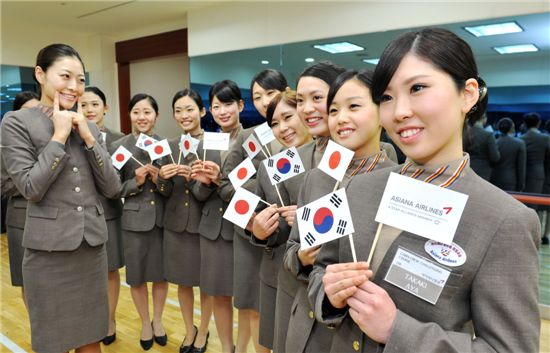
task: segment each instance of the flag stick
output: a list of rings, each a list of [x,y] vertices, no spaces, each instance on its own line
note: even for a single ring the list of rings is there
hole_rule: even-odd
[[[267,146],[266,144],[265,147],[264,145],[266,152],[267,150],[267,154],[270,156],[268,157],[272,157],[271,153],[270,152],[268,147]]]
[[[177,164],[179,165],[181,161],[181,157],[183,153],[180,147],[179,152],[178,158],[178,162]]]
[[[277,184],[274,185],[280,201],[283,208],[284,207],[286,206],[284,204],[279,190]]]
[[[173,157],[172,153],[170,153],[170,157],[173,164],[175,164],[175,161]]]
[[[132,159],[136,161],[139,165],[144,166],[144,164],[142,163],[137,159],[133,156],[131,156]]]
[[[262,146],[261,149],[261,150],[266,158],[269,158],[269,156],[268,156]]]
[[[262,199],[260,199],[261,202],[265,204],[269,207],[272,205],[270,204],[264,200]]]
[[[334,192],[338,189],[340,182],[341,181],[336,181],[333,191]]]
[[[348,235],[351,249],[352,253],[353,261],[356,262],[357,262],[357,258],[355,249],[353,237],[353,233],[351,233]]]
[[[367,264],[370,266],[371,261],[381,232],[382,226],[384,224],[380,223],[379,223],[371,248],[367,261]]]
[[[206,161],[206,149],[204,149],[203,154],[203,161]]]

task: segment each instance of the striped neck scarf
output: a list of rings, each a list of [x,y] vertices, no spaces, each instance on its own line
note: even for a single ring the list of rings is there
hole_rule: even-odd
[[[450,186],[463,175],[469,164],[470,159],[468,154],[464,153],[463,157],[441,166],[434,166],[426,165],[422,166],[415,163],[408,159],[404,164],[399,173],[403,175],[429,183],[432,183],[441,187],[446,188]]]
[[[352,160],[349,165],[346,171],[346,175],[350,178],[354,176],[359,173],[368,173],[376,169],[376,166],[380,163],[384,162],[388,158],[385,151],[382,150],[364,158],[357,158]]]

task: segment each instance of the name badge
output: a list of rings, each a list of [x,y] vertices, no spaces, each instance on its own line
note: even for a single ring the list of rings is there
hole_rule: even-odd
[[[429,261],[424,258],[402,248],[399,248],[385,277],[384,280],[398,287],[423,300],[435,305],[450,275],[449,271]]]

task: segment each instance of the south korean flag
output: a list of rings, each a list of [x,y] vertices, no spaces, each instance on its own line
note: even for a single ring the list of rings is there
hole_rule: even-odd
[[[297,209],[296,214],[300,236],[301,249],[305,249],[319,245],[344,236],[353,233],[354,229],[345,190],[346,189],[342,188],[337,191],[324,196],[317,200]]]
[[[295,147],[292,147],[262,161],[268,173],[272,185],[275,185],[292,177],[304,172],[305,169],[298,153]]]
[[[147,152],[148,152],[148,148],[158,142],[157,140],[145,134],[141,133],[140,134],[137,139],[135,146]]]

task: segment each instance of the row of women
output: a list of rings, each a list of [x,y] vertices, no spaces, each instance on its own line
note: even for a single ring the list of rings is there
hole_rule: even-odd
[[[114,314],[118,292],[118,268],[126,264],[126,279],[141,320],[140,344],[144,350],[168,340],[161,320],[168,282],[176,284],[186,333],[179,352],[204,352],[208,341],[208,324],[212,311],[223,352],[244,352],[252,335],[256,352],[475,352],[538,352],[540,329],[538,305],[538,243],[541,228],[535,213],[475,174],[469,167],[469,155],[463,152],[463,132],[467,122],[475,122],[485,111],[488,96],[469,45],[448,30],[426,29],[401,35],[387,46],[374,72],[346,70],[324,61],[313,65],[301,72],[293,92],[279,71],[264,70],[251,81],[252,102],[273,130],[276,140],[265,147],[272,153],[295,146],[307,172],[279,184],[279,197],[258,154],[253,160],[258,174],[243,186],[272,205],[259,207],[244,230],[221,218],[235,191],[227,176],[247,156],[242,145],[254,130],[242,128],[238,117],[244,106],[238,86],[231,80],[216,82],[209,91],[210,112],[222,131],[231,134],[229,151],[209,151],[203,161],[191,154],[184,158],[164,158],[152,163],[146,153],[136,146],[136,137],[141,133],[160,139],[153,131],[160,112],[152,96],[138,93],[128,107],[134,133],[119,138],[101,125],[106,106],[104,94],[94,88],[84,89],[84,65],[75,50],[62,44],[45,47],[38,55],[35,74],[42,93],[38,107],[7,113],[2,125],[3,159],[8,173],[21,195],[29,201],[23,238],[22,278],[30,317],[33,349],[39,352],[62,352],[76,347],[78,352],[100,352],[99,341],[109,344],[116,338]],[[412,233],[384,225],[371,263],[365,262],[378,226],[374,219],[387,181],[393,172],[469,196],[451,245],[445,247]],[[316,168],[330,139],[355,152],[343,180],[355,229],[354,239],[358,262],[354,262],[348,237],[308,249],[301,249],[295,209],[332,192],[335,180]],[[199,124],[206,111],[199,94],[185,89],[173,97],[173,117],[184,132],[200,140],[204,133]],[[430,299],[414,288],[425,285],[418,278],[431,275],[420,266],[404,267],[415,286],[399,285],[388,279],[388,272],[396,273],[398,252],[439,273],[449,273],[448,278],[438,283],[441,293]],[[105,146],[112,152],[124,145],[137,159],[128,161],[117,175]],[[408,157],[404,164],[396,165],[393,148],[380,144],[382,128]],[[201,310],[199,327],[193,326],[193,287],[200,287]],[[458,252],[462,261],[441,263],[429,252],[440,248],[439,258]],[[233,306],[238,309],[238,332],[236,347],[232,338]],[[152,282],[153,315],[148,314],[148,282]],[[173,151],[179,151],[177,139],[171,142]],[[203,157],[202,142],[196,154]],[[78,101],[78,111],[70,111]]]

